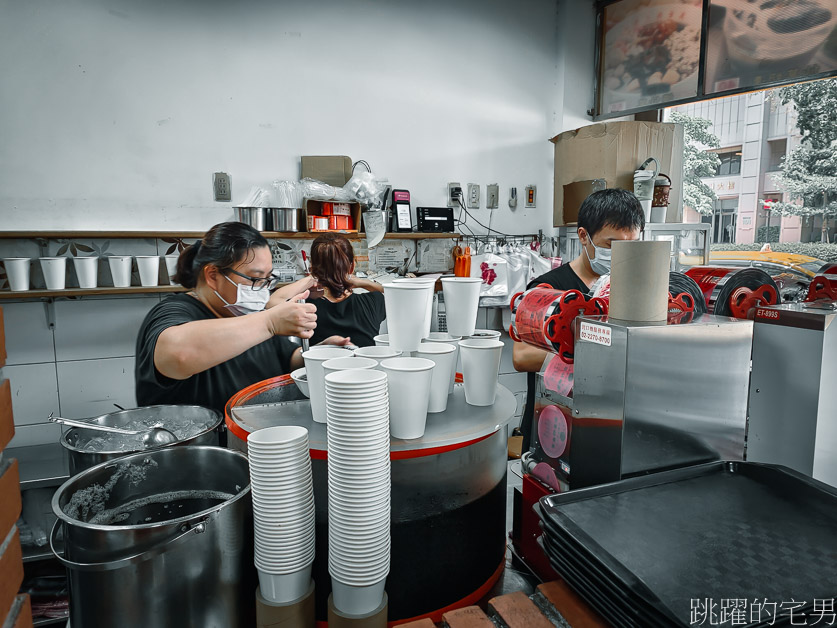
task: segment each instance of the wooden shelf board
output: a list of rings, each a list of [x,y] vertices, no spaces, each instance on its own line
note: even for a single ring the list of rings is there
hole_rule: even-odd
[[[62,290],[32,290],[17,292],[6,290],[0,291],[0,300],[49,298],[108,295],[144,294],[185,292],[185,288],[181,286],[164,285],[162,286],[132,286],[123,288],[113,287],[103,287],[91,289],[70,288]]]
[[[203,237],[204,231],[183,231],[175,232],[153,231],[0,231],[0,239],[73,239],[77,238],[104,239],[146,238],[195,239]],[[461,234],[453,233],[422,233],[408,232],[402,233],[394,232],[385,234],[385,239],[446,239],[459,238]],[[268,231],[262,232],[267,239],[312,239],[321,233],[330,232],[295,232],[291,233]],[[343,233],[348,239],[364,239],[366,235],[355,232]]]

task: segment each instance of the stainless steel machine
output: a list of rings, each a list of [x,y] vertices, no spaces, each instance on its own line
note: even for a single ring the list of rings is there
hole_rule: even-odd
[[[744,458],[752,322],[710,315],[700,315],[687,322],[688,317],[670,317],[668,323],[632,323],[601,316],[577,318],[574,363],[571,370],[555,354],[537,376],[538,389],[533,434],[534,449],[528,466],[534,470],[542,462],[554,470],[557,483],[553,488],[561,491],[614,481],[625,477],[721,459],[740,460]]]
[[[758,308],[756,312],[753,339],[752,379],[749,396],[750,414],[747,460],[781,464],[837,487],[837,302],[828,299],[806,303],[798,303]]]

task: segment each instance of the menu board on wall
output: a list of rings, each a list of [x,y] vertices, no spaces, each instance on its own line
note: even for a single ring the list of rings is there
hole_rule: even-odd
[[[763,85],[794,81],[837,71],[837,2],[833,0],[710,0],[710,9],[706,59],[705,90],[706,95],[730,91],[756,88]]]
[[[649,108],[656,105],[697,96],[703,11],[703,0],[624,0],[604,7],[601,49],[600,100],[599,113],[608,114]]]

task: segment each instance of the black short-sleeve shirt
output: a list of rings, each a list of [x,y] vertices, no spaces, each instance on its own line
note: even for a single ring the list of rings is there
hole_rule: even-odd
[[[578,290],[584,294],[589,293],[589,288],[576,274],[569,264],[565,264],[549,271],[528,283],[527,290],[544,283],[551,285],[555,290]],[[528,386],[526,403],[521,424],[521,430],[523,434],[523,450],[528,451],[531,441],[531,434],[535,403],[536,383],[535,373],[529,372],[526,377]]]
[[[165,299],[149,311],[142,324],[137,339],[135,373],[136,400],[139,406],[159,404],[193,404],[215,409],[223,412],[224,406],[231,396],[243,388],[260,381],[289,372],[292,353],[297,347],[285,337],[275,336],[218,365],[183,380],[171,379],[158,372],[154,365],[154,352],[158,337],[166,328],[198,320],[215,319],[215,315],[199,300],[186,294],[177,294]]]
[[[330,301],[324,297],[307,301],[317,306],[317,326],[310,341],[312,345],[319,343],[333,335],[350,337],[353,344],[362,347],[374,345],[374,336],[378,335],[380,326],[386,317],[385,301],[383,293],[370,291],[363,293],[353,293],[345,299],[336,303]]]

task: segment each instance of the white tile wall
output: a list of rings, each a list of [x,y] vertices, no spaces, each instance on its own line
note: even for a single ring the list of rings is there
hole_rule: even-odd
[[[7,352],[7,365],[13,365],[51,362],[55,362],[55,353],[53,341],[53,333],[47,325],[46,311],[44,303],[34,301],[28,302],[7,302],[3,304],[3,311]]]
[[[58,396],[55,363],[50,363],[7,366],[3,367],[3,376],[10,380],[14,421],[16,426],[29,425],[46,422],[48,415],[52,412],[58,413],[60,409]]]
[[[69,418],[88,418],[118,410],[114,404],[127,408],[136,407],[134,375],[134,367],[135,361],[133,357],[61,362],[58,363],[58,387],[62,416]]]
[[[137,298],[63,300],[56,302],[55,354],[58,361],[83,360],[134,356],[138,330],[147,312],[160,301],[158,296]]]

